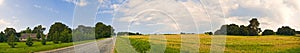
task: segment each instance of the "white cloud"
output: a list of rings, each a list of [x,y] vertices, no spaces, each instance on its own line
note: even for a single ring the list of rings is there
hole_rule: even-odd
[[[223,6],[224,11],[226,11],[226,15],[230,17],[227,18],[237,17],[235,16],[230,16],[230,14],[240,14],[238,13],[233,13],[231,12],[235,10],[239,10],[238,8],[254,9],[255,10],[260,11],[265,14],[267,15],[265,16],[258,16],[258,19],[264,24],[261,24],[261,27],[265,29],[270,28],[274,30],[282,26],[290,26],[297,29],[298,31],[300,27],[296,25],[300,23],[295,21],[297,21],[298,18],[298,21],[300,16],[298,16],[300,12],[299,5],[300,7],[299,0],[276,0],[272,1],[266,0],[224,0],[220,3],[224,5]],[[246,17],[251,17],[251,14],[256,14],[254,13],[250,13],[246,11],[244,11],[243,14],[248,15],[250,16],[240,17],[238,18],[241,19],[250,19]],[[242,22],[234,20],[229,20],[227,21],[238,23],[242,23]],[[236,7],[230,7],[232,6],[238,6]],[[256,13],[259,14],[261,13]]]
[[[85,6],[89,3],[85,0],[64,0],[67,2],[72,3],[79,6]]]
[[[139,29],[138,31],[146,32],[146,33],[151,31],[152,32],[156,31],[165,32],[169,32],[174,33],[178,32],[178,33],[182,31],[187,32],[197,32],[195,28],[196,28],[194,21],[197,21],[197,19],[194,20],[188,10],[180,3],[174,0],[145,0],[131,0],[126,3],[122,5],[117,5],[118,9],[120,9],[116,11],[119,12],[115,17],[116,17],[114,21],[114,27],[118,28],[117,31],[121,30],[122,31],[127,30],[126,26],[130,25],[127,23],[131,23],[136,17],[136,20],[133,24],[137,23],[138,24],[143,26],[143,28],[147,28],[149,30],[144,30],[141,28],[137,27],[134,27],[132,28]],[[201,20],[201,19],[199,16],[199,20]],[[197,15],[195,14],[194,14],[192,15]],[[168,4],[173,4],[171,5]]]
[[[173,25],[168,25],[174,22],[171,21],[173,20],[166,22],[163,21],[167,21],[165,13],[169,15],[174,17],[174,19],[180,27],[178,27],[184,31],[195,31],[195,29],[199,29],[199,33],[210,30],[211,31],[215,31],[215,30],[220,28],[221,25],[226,24],[230,24],[234,23],[240,25],[248,25],[249,20],[254,17],[257,17],[261,24],[260,27],[263,29],[272,29],[276,31],[279,27],[286,25],[291,26],[291,27],[297,29],[295,30],[300,30],[300,23],[298,22],[300,15],[300,4],[299,0],[276,0],[272,1],[266,0],[201,0],[201,2],[196,2],[189,0],[186,2],[177,2],[173,0],[146,0],[148,1],[142,0],[131,0],[127,3],[122,5],[117,6],[121,8],[117,8],[117,12],[122,12],[118,14],[117,15],[114,21],[115,23],[122,22],[121,25],[124,24],[124,26],[121,26],[117,24],[115,24],[121,28],[128,25],[127,23],[132,21],[134,16],[141,14],[143,14],[139,16],[149,16],[146,14],[154,14],[152,13],[158,14],[160,14],[150,18],[143,18],[139,17],[139,21],[135,21],[140,25],[145,24],[151,26],[162,25],[156,27],[167,27],[172,28],[174,29]],[[148,9],[156,9],[153,11],[147,12],[143,12],[143,11]],[[150,22],[155,22],[166,23],[168,24],[162,24],[152,23]],[[162,11],[162,13],[156,12],[154,12],[155,10]],[[159,31],[169,31],[166,29],[162,29]],[[174,5],[178,7],[171,6]],[[147,24],[145,23],[150,23],[152,24]],[[147,30],[151,30],[151,27],[150,29]],[[173,5],[168,5],[171,4]],[[180,26],[183,25],[185,26]]]
[[[33,7],[38,8],[43,8],[39,5],[33,5]]]

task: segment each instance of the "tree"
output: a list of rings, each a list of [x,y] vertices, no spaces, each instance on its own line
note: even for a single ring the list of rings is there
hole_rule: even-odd
[[[95,39],[95,34],[94,30],[95,32],[95,27],[91,27],[82,25],[80,25],[74,30],[73,31],[73,37],[72,35],[73,41],[79,41],[86,40],[90,40]]]
[[[112,27],[109,25],[107,26],[101,22],[98,22],[95,26],[95,35],[97,39],[100,38],[112,37],[110,36],[112,35],[114,30],[113,27]]]
[[[260,24],[256,18],[254,18],[249,21],[251,23],[248,25],[249,29],[249,35],[251,36],[258,35],[259,32],[260,34],[261,30],[262,29],[258,28]]]
[[[14,47],[18,44],[15,43],[15,39],[16,39],[14,34],[11,34],[9,37],[8,42],[7,40],[8,44],[9,46],[10,44],[11,48],[16,48]]]
[[[284,26],[280,28],[279,27],[276,33],[278,35],[296,35],[296,33],[295,29],[293,29],[288,26]]]
[[[227,25],[227,35],[240,35],[240,30],[238,29],[240,29],[238,25],[234,24],[229,24],[231,25]]]
[[[3,32],[1,32],[0,35],[0,42],[6,42],[7,40],[7,38]]]
[[[47,40],[51,40],[58,39],[62,36],[57,35],[59,36],[55,36],[55,34],[54,36],[55,32],[59,34],[65,30],[68,30],[71,35],[72,31],[71,28],[70,28],[64,24],[63,24],[60,22],[56,22],[52,25],[51,25],[48,35]]]
[[[36,35],[39,40],[42,36],[43,34],[43,33],[46,28],[43,28],[42,25],[39,25],[33,28],[35,29],[31,32],[38,34]]]
[[[13,35],[14,37],[14,41],[19,41],[16,31],[14,28],[7,28],[3,31],[6,32],[3,34],[7,35],[5,36],[9,38],[9,36]]]
[[[244,35],[245,36],[249,35],[249,28],[243,25],[241,25],[240,28],[240,35]]]
[[[263,31],[262,34],[263,35],[275,35],[275,32],[274,31],[270,29],[267,29]]]
[[[30,47],[34,44],[32,41],[32,39],[29,35],[26,41],[26,45]]]

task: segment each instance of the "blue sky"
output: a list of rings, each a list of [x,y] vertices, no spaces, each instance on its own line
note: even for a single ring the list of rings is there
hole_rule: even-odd
[[[261,24],[260,27],[263,29],[272,29],[276,31],[278,27],[285,26],[289,26],[297,30],[300,30],[300,24],[298,21],[300,18],[300,4],[299,0],[278,0],[274,1],[262,0],[230,0],[226,1],[222,0],[0,0],[0,30],[3,31],[6,27],[10,27],[14,28],[18,31],[24,30],[27,26],[32,28],[38,25],[42,25],[47,28],[46,33],[47,33],[50,26],[55,22],[62,22],[72,28],[76,28],[78,24],[79,25],[83,25],[92,26],[97,22],[102,22],[111,25],[115,28],[116,32],[125,31],[137,32],[146,33],[177,33],[181,32],[202,33],[208,31],[214,31],[218,29],[221,25],[225,24],[229,24],[233,23],[241,25],[249,25],[248,21],[252,18],[258,18]]]

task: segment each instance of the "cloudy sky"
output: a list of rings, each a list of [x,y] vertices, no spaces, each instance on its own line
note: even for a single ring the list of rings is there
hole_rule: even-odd
[[[116,32],[125,31],[137,32],[146,33],[176,33],[183,32],[198,33],[202,33],[208,31],[214,31],[218,29],[221,25],[226,24],[230,24],[234,23],[240,25],[249,25],[248,21],[252,18],[258,18],[261,24],[260,27],[263,29],[272,29],[276,31],[278,27],[285,26],[289,26],[297,30],[300,30],[300,23],[296,21],[300,20],[300,0],[241,0],[0,0],[0,29],[1,31],[8,27],[14,27],[17,31],[24,30],[27,26],[32,28],[40,24],[44,26],[49,29],[50,25],[56,22],[62,22],[72,28],[76,28],[77,25],[84,25],[93,26],[97,22],[103,22],[106,24],[112,25],[115,28]]]

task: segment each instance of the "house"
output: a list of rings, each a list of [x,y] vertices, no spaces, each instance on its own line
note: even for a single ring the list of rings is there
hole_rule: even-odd
[[[35,33],[22,33],[20,39],[19,37],[20,41],[26,41],[26,40],[29,36],[33,39],[37,39],[36,35],[38,34]]]

